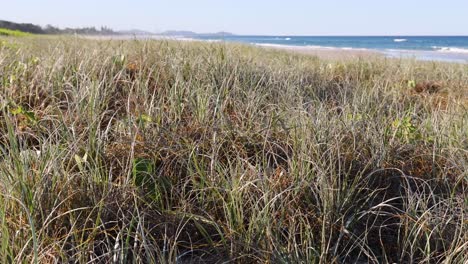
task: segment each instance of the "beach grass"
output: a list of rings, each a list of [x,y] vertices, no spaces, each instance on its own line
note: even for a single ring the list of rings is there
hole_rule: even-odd
[[[6,36],[21,37],[28,36],[32,35],[32,34],[24,32],[17,30],[12,30],[8,29],[0,28],[0,36]]]
[[[417,263],[464,263],[468,258],[468,110],[468,65],[379,58],[330,61],[311,56],[234,44],[138,40],[95,40],[72,37],[6,39],[0,46],[0,151],[0,263]]]

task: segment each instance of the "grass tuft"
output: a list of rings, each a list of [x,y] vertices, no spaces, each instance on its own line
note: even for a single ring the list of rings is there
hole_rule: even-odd
[[[374,58],[339,61],[328,61],[309,56],[233,44],[135,40],[95,40],[66,37],[17,38],[13,47],[0,45],[0,263],[218,263],[229,261],[236,263],[464,263],[468,257],[467,202],[468,140],[468,65]]]

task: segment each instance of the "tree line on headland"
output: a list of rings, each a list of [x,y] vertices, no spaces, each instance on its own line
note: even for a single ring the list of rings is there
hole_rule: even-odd
[[[95,35],[107,35],[118,34],[118,33],[109,28],[104,26],[99,29],[93,27],[73,28],[69,28],[61,29],[57,27],[51,26],[53,25],[48,25],[44,27],[30,23],[17,23],[8,21],[0,20],[0,28],[3,28],[13,30],[18,30],[24,32],[35,34],[72,34]]]

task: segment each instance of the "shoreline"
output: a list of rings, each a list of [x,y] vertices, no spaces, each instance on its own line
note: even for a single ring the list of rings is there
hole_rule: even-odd
[[[418,61],[425,61],[442,62],[455,63],[468,64],[468,53],[447,52],[439,51],[415,50],[398,50],[394,49],[382,50],[373,49],[353,48],[324,47],[316,46],[295,46],[268,44],[252,44],[252,45],[263,48],[283,50],[316,56],[323,59],[344,59],[367,58],[371,57],[376,58],[403,59],[414,59]]]
[[[379,58],[402,59],[414,59],[418,61],[426,61],[468,64],[468,52],[455,51],[451,50],[415,50],[393,49],[382,49],[384,50],[363,48],[343,47],[321,46],[304,46],[264,43],[244,43],[252,46],[270,49],[284,50],[316,56],[322,59],[333,59],[331,60],[343,59],[370,58],[368,57]],[[223,42],[222,40],[207,40],[194,38],[178,37],[167,37],[162,36],[162,39],[167,39],[183,41],[217,42]],[[234,41],[224,41],[224,42],[235,43]],[[161,39],[159,35],[156,39]]]
[[[91,38],[105,40],[145,39],[148,40],[165,40],[189,42],[223,43],[239,43],[267,49],[284,50],[309,55],[316,56],[322,59],[329,59],[333,60],[342,59],[371,58],[411,59],[419,61],[447,62],[452,63],[468,64],[468,52],[460,52],[449,50],[415,50],[393,49],[373,49],[361,48],[343,47],[321,46],[307,46],[289,45],[266,43],[249,43],[221,40],[212,40],[178,36],[146,35],[115,35],[111,36],[83,36],[86,38]]]
[[[384,50],[360,48],[354,48],[348,47],[344,48],[338,47],[314,46],[299,46],[275,44],[255,44],[250,44],[258,47],[282,50],[286,50],[299,53],[313,55],[325,59],[349,59],[375,57],[383,58],[382,57],[393,59],[414,59],[420,61],[430,61],[455,63],[468,64],[468,53],[463,52],[441,51],[417,50],[408,50],[388,49]]]
[[[309,55],[316,56],[321,59],[336,60],[346,60],[364,58],[375,58],[384,57],[384,55],[374,50],[365,49],[343,48],[330,47],[308,46],[293,46],[269,44],[252,44],[252,45],[260,48],[276,50],[284,50],[296,53],[304,54]]]

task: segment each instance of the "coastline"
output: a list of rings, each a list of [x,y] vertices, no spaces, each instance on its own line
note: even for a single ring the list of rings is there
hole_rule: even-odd
[[[384,49],[361,48],[345,47],[321,46],[306,46],[264,43],[255,43],[239,42],[227,40],[211,39],[204,39],[180,36],[146,35],[114,35],[110,36],[85,36],[85,38],[89,38],[105,40],[145,39],[178,41],[191,42],[213,42],[240,43],[266,49],[286,50],[287,51],[316,56],[322,59],[339,60],[346,60],[360,58],[380,58],[403,59],[414,59],[420,61],[430,61],[468,64],[468,53],[464,50],[451,49],[429,50]]]
[[[384,58],[382,57],[393,59],[414,59],[420,61],[426,61],[443,62],[468,64],[468,53],[460,52],[438,51],[414,50],[402,50],[390,49],[386,50],[351,48],[324,47],[316,46],[293,46],[281,45],[257,44],[253,46],[270,49],[284,50],[316,56],[322,59],[341,60],[346,60],[360,58]]]
[[[438,49],[433,50],[415,49],[368,48],[346,47],[330,46],[308,45],[275,44],[273,43],[239,42],[255,46],[264,48],[286,50],[316,56],[323,59],[330,59],[334,60],[339,59],[356,59],[354,58],[384,57],[394,59],[413,59],[419,61],[429,61],[455,63],[468,64],[468,50],[463,48],[433,47]],[[174,40],[211,42],[237,42],[232,40],[207,39],[191,38],[183,38],[175,37]],[[409,41],[405,38],[399,39],[397,38],[392,41],[402,43]],[[288,37],[287,39],[292,39]]]
[[[315,56],[321,59],[334,60],[346,60],[364,58],[371,58],[384,57],[385,55],[374,50],[366,49],[340,48],[331,47],[307,46],[298,46],[276,45],[262,44],[258,44],[253,46],[255,46],[266,49],[284,50],[292,52],[310,55]]]

